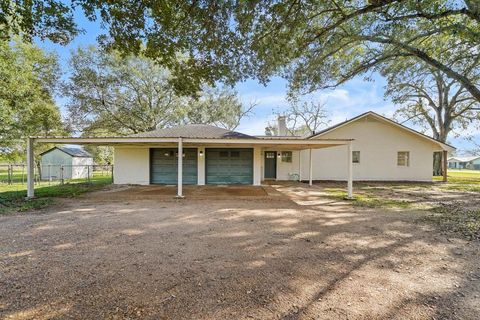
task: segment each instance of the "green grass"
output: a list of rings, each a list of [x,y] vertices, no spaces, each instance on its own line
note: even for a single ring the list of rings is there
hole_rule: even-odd
[[[54,203],[54,198],[59,197],[74,197],[89,191],[97,190],[111,183],[111,177],[108,175],[103,175],[95,174],[89,183],[84,179],[71,180],[62,185],[57,182],[50,183],[43,181],[35,185],[35,199],[29,200],[25,200],[27,193],[27,188],[26,184],[17,183],[12,185],[0,184],[0,213],[8,213],[20,211],[24,211],[43,208]]]
[[[451,169],[447,171],[448,182],[443,184],[439,184],[439,188],[446,190],[458,191],[475,192],[480,192],[480,170],[455,170]],[[442,181],[442,177],[434,177],[433,180],[437,182]]]
[[[362,207],[377,208],[409,208],[413,206],[413,203],[405,200],[400,200],[388,198],[383,197],[375,194],[375,189],[370,189],[367,191],[355,192],[353,199],[351,201],[353,205]],[[344,189],[336,188],[325,188],[324,191],[331,197],[335,199],[344,199],[348,196]]]

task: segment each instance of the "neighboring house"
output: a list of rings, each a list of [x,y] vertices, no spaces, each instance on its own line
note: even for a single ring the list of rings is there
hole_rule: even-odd
[[[480,156],[476,156],[460,157],[454,156],[456,157],[452,157],[448,158],[448,167],[454,169],[463,169],[480,170]]]
[[[41,158],[40,164],[41,172],[41,180],[75,179],[86,178],[93,175],[92,164],[93,166],[93,157],[87,152],[79,148],[61,147],[55,147],[40,154]]]
[[[433,152],[446,150],[451,152],[454,148],[372,112],[367,112],[357,117],[324,130],[307,138],[280,136],[250,136],[240,133],[205,125],[187,125],[153,131],[135,135],[130,137],[171,138],[208,138],[222,141],[224,145],[220,147],[202,143],[185,146],[183,157],[183,184],[260,184],[262,180],[272,179],[277,180],[309,179],[309,165],[310,155],[308,147],[290,147],[282,145],[264,147],[247,143],[241,147],[228,143],[231,138],[262,141],[288,140],[305,144],[305,140],[318,141],[352,140],[353,180],[431,181],[433,168]],[[114,174],[114,183],[125,184],[177,184],[177,149],[173,147],[153,147],[137,145],[138,146],[116,146],[114,155],[116,167]],[[347,159],[344,145],[312,150],[312,180],[346,180],[348,175]],[[284,124],[280,123],[279,133],[282,134]]]

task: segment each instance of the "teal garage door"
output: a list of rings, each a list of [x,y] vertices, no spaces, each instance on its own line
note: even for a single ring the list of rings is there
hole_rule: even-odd
[[[153,149],[150,149],[150,184],[177,184],[178,166],[178,149],[174,148],[157,148]],[[183,160],[183,184],[197,184],[197,148],[183,148],[184,155]]]
[[[209,148],[205,150],[206,158],[206,184],[253,184],[253,149],[249,148],[224,149],[216,148]]]

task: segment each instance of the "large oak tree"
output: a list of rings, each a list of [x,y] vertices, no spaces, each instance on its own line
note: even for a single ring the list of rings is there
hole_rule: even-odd
[[[376,0],[300,1],[296,0],[212,1],[168,1],[74,0],[70,8],[59,0],[11,1],[0,18],[5,30],[22,32],[28,36],[43,36],[58,42],[66,41],[78,32],[72,18],[73,7],[83,10],[89,19],[100,19],[108,31],[100,40],[104,45],[129,53],[144,53],[172,71],[177,90],[195,93],[205,81],[212,84],[218,81],[232,83],[252,76],[266,82],[272,75],[283,75],[291,80],[292,88],[306,91],[340,84],[353,77],[382,67],[385,62],[402,57],[411,57],[427,64],[463,85],[480,102],[480,89],[472,79],[447,62],[452,59],[477,59],[480,54],[480,3],[475,0]],[[432,44],[442,41],[445,45],[443,51],[432,50]],[[178,59],[179,52],[187,58]],[[16,19],[16,15],[23,16],[27,19]]]

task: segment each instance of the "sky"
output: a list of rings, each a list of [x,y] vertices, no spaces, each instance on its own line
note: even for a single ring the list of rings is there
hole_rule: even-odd
[[[332,125],[354,117],[367,111],[373,111],[385,116],[391,118],[395,110],[395,105],[384,97],[385,80],[378,74],[373,76],[373,81],[366,81],[361,77],[355,78],[335,89],[315,92],[309,95],[306,99],[319,100],[325,103],[328,116],[328,125]],[[252,114],[248,117],[243,119],[236,130],[247,134],[260,135],[265,134],[265,128],[269,122],[275,121],[275,114],[284,112],[289,105],[286,98],[287,90],[287,82],[280,78],[272,78],[270,82],[265,86],[254,80],[250,80],[237,84],[236,89],[242,102],[247,105],[253,102],[256,104]],[[71,51],[81,46],[95,45],[97,37],[105,32],[98,22],[90,22],[81,13],[77,12],[75,18],[78,24],[85,32],[77,36],[72,42],[65,46],[54,44],[48,41],[41,41],[37,40],[37,44],[46,50],[55,52],[59,57],[60,63],[65,77],[68,77],[68,62]],[[480,145],[480,130],[473,129],[470,131],[457,133],[458,137],[451,137],[448,142],[457,148],[457,154],[468,154],[470,150],[475,149],[475,144],[464,137],[473,135],[477,145]],[[65,116],[65,99],[57,97],[56,101]],[[420,130],[410,123],[404,124],[418,130]]]

